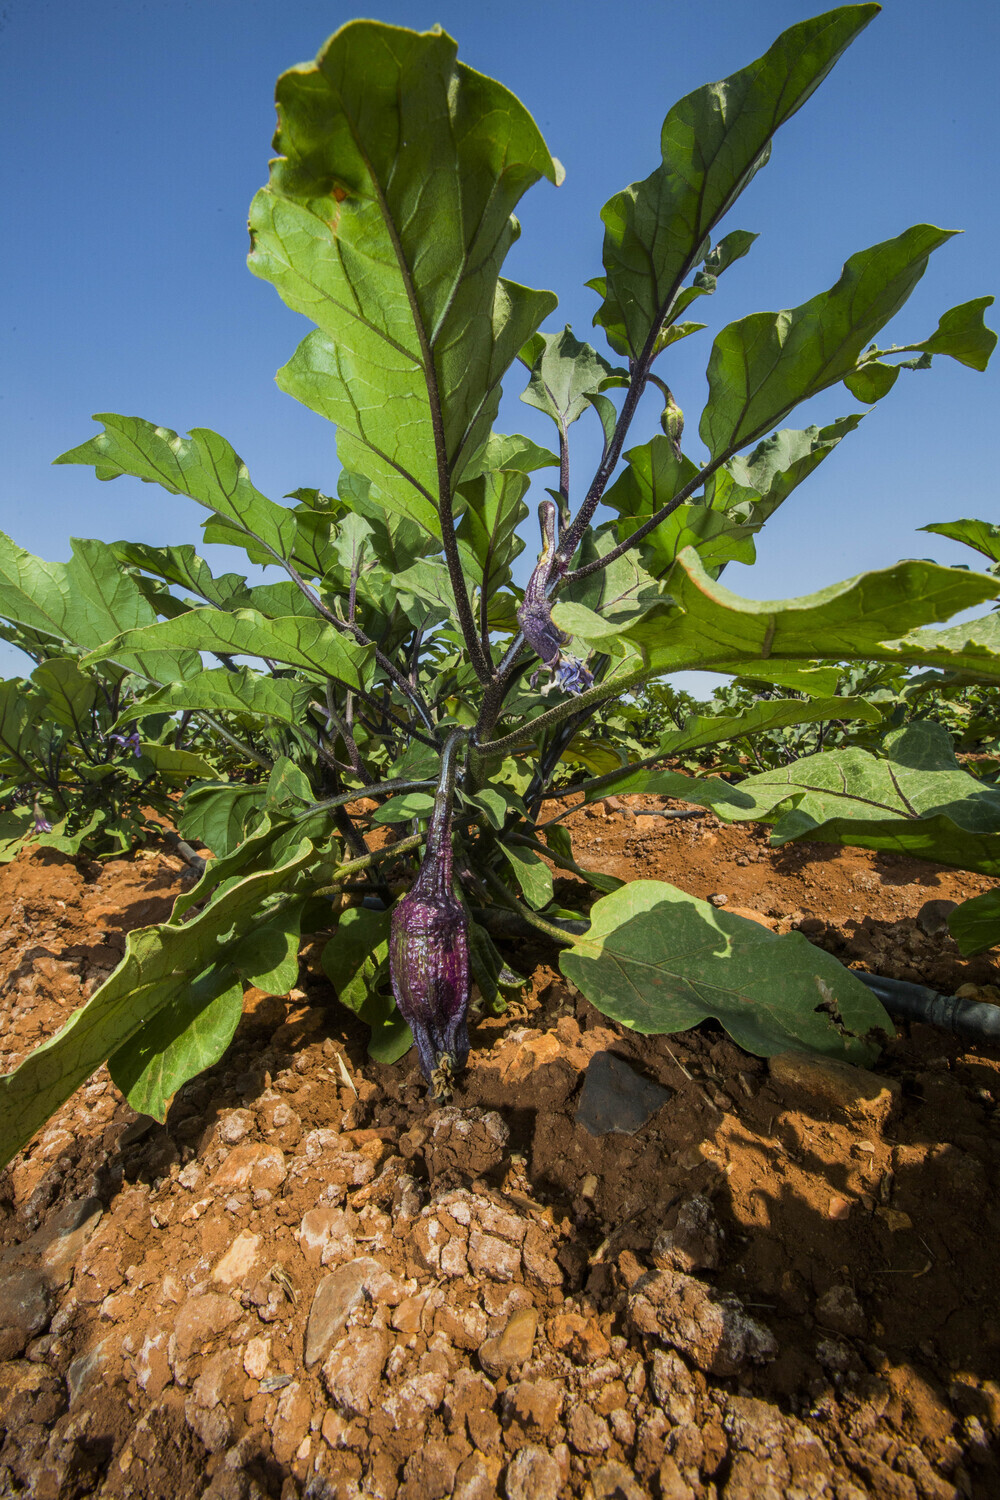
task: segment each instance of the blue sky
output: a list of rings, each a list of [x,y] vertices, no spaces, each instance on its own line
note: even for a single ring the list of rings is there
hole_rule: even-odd
[[[333,489],[337,468],[332,428],[276,389],[272,378],[308,327],[245,268],[247,204],[267,176],[276,74],[313,56],[328,34],[359,11],[313,0],[286,6],[243,0],[5,0],[0,10],[0,95],[6,145],[6,271],[1,289],[0,528],[46,559],[66,559],[71,535],[199,544],[203,510],[136,480],[100,484],[86,468],[50,466],[55,456],[92,435],[91,412],[118,411],[174,428],[212,427],[233,442],[259,488],[277,498],[302,484]],[[1000,10],[994,0],[889,0],[806,107],[778,135],[770,164],[757,176],[723,227],[756,230],[762,237],[696,311],[710,329],[678,346],[662,370],[696,430],[711,336],[721,325],[754,310],[793,305],[834,283],[846,256],[923,220],[966,232],[942,248],[888,335],[900,343],[927,336],[948,306],[1000,289],[995,158]],[[612,11],[596,0],[459,4],[451,0],[388,0],[360,13],[422,29],[439,22],[458,39],[460,58],[509,85],[531,109],[567,175],[560,189],[541,182],[521,204],[522,237],[506,263],[509,276],[560,294],[552,329],[568,321],[586,338],[597,299],[582,284],[601,270],[599,209],[612,193],[656,165],[661,118],[678,97],[753,60],[786,27],[822,9],[814,0],[637,0]],[[772,520],[759,539],[756,567],[730,566],[727,585],[756,599],[800,594],[906,555],[970,562],[974,554],[914,528],[967,515],[998,520],[993,472],[999,374],[980,375],[940,359],[929,374],[909,374]],[[499,424],[550,442],[545,419],[519,402],[515,376]],[[800,410],[788,425],[828,421],[859,406],[841,387]],[[573,466],[579,499],[596,457],[596,435],[583,420]],[[231,549],[205,549],[220,569],[243,567]],[[638,441],[656,430],[654,406],[633,433]],[[5,650],[0,672],[20,671],[20,654]]]

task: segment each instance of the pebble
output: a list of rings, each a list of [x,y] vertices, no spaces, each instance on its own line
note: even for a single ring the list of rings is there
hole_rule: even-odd
[[[212,1178],[209,1186],[217,1193],[237,1193],[251,1188],[273,1192],[284,1182],[287,1175],[284,1153],[276,1146],[259,1142],[234,1146]]]
[[[583,1500],[647,1500],[648,1492],[639,1485],[632,1471],[617,1462],[610,1462],[599,1467],[592,1472],[583,1492]]]
[[[704,1371],[719,1375],[733,1375],[747,1362],[762,1363],[774,1358],[777,1352],[776,1342],[771,1332],[749,1316],[736,1298],[720,1296],[698,1280],[668,1269],[644,1273],[633,1284],[628,1296],[628,1311],[632,1323],[641,1333],[655,1335],[665,1344],[678,1350]]]
[[[501,1401],[502,1421],[505,1429],[514,1428],[531,1437],[547,1438],[558,1420],[562,1406],[563,1395],[559,1385],[554,1380],[544,1379],[535,1381],[522,1381],[514,1383],[503,1394]]]
[[[452,1500],[495,1500],[496,1492],[496,1480],[499,1464],[495,1459],[492,1464],[483,1453],[476,1451],[471,1454],[459,1465],[455,1478],[454,1488],[451,1492]]]
[[[244,1369],[248,1377],[259,1381],[265,1377],[269,1364],[271,1339],[259,1336],[255,1336],[249,1340],[244,1350],[243,1361]]]
[[[349,1314],[365,1300],[367,1282],[370,1277],[383,1274],[381,1265],[371,1257],[361,1257],[343,1265],[320,1281],[314,1296],[306,1328],[304,1357],[306,1368],[311,1368],[323,1360],[346,1326]]]
[[[815,1311],[816,1320],[821,1326],[850,1337],[860,1336],[866,1332],[867,1320],[852,1288],[846,1285],[834,1285],[817,1300]]]
[[[587,1404],[580,1404],[574,1407],[567,1424],[567,1435],[569,1443],[578,1453],[589,1456],[596,1456],[606,1452],[610,1446],[611,1437],[607,1422]]]
[[[680,1204],[674,1228],[659,1232],[651,1249],[654,1262],[660,1269],[671,1269],[687,1273],[699,1269],[715,1269],[719,1266],[722,1232],[708,1198],[699,1195]]]
[[[728,904],[729,898],[727,894],[723,893],[716,893],[709,896],[708,900],[715,908],[720,908]]]
[[[0,1360],[14,1359],[23,1351],[28,1342],[47,1327],[51,1312],[51,1294],[44,1277],[37,1269],[19,1269],[0,1278]]]
[[[494,1378],[504,1375],[512,1368],[526,1362],[531,1356],[538,1324],[538,1312],[532,1307],[516,1310],[499,1334],[485,1341],[479,1348],[479,1361],[486,1373]]]
[[[205,1293],[200,1295],[189,1297],[178,1313],[175,1321],[174,1333],[177,1360],[186,1361],[196,1351],[240,1318],[240,1309],[231,1298],[215,1293]]]
[[[814,1105],[851,1117],[859,1117],[878,1126],[884,1124],[901,1096],[901,1086],[898,1081],[882,1077],[864,1069],[833,1059],[795,1052],[787,1052],[773,1057],[768,1061],[771,1080],[781,1094],[807,1099]]]
[[[261,1237],[249,1231],[243,1231],[236,1238],[215,1267],[212,1274],[213,1280],[229,1286],[241,1281],[247,1276],[257,1260]]]
[[[322,1367],[323,1383],[332,1402],[341,1413],[348,1417],[360,1417],[367,1414],[378,1389],[380,1379],[389,1354],[389,1339],[384,1329],[359,1327],[354,1329],[333,1348]]]
[[[594,1054],[587,1068],[575,1119],[594,1136],[613,1132],[634,1134],[672,1097],[672,1091],[642,1076],[625,1061],[607,1050]]]
[[[508,1466],[505,1478],[505,1490],[506,1500],[558,1500],[562,1482],[562,1475],[554,1458],[543,1448],[533,1445],[526,1445],[518,1450]]]

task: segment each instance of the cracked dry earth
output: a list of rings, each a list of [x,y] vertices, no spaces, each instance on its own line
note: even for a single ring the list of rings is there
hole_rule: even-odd
[[[559,976],[552,948],[513,941],[508,959],[532,980],[523,1003],[474,1025],[472,1063],[448,1108],[430,1107],[411,1055],[391,1069],[366,1060],[364,1029],[341,1007],[318,965],[319,941],[304,951],[299,988],[283,998],[249,992],[244,1019],[224,1060],[178,1092],[164,1127],[132,1112],[102,1069],[0,1177],[0,1495],[72,1500],[79,1496],[230,1500],[393,1499],[780,1500],[947,1500],[1000,1495],[1000,1300],[996,1279],[1000,1130],[998,1056],[919,1026],[901,1028],[869,1074],[787,1057],[766,1062],[741,1052],[712,1024],[675,1037],[639,1038],[599,1015]],[[656,799],[635,798],[572,816],[578,859],[626,878],[660,876],[783,931],[795,926],[851,964],[999,1000],[989,956],[963,962],[942,924],[947,906],[991,882],[903,858],[803,844],[772,852],[762,829],[659,819]],[[98,866],[42,852],[0,869],[3,1069],[52,1032],[117,963],[128,928],[164,918],[185,877],[177,860],[155,854]],[[610,1066],[630,1100],[655,1095],[639,1128],[594,1133],[577,1115],[584,1086]]]

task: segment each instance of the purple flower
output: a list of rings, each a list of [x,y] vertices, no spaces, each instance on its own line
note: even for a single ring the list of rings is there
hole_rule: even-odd
[[[518,623],[527,644],[534,650],[550,673],[550,683],[541,691],[548,692],[555,686],[571,694],[580,694],[593,684],[593,675],[577,658],[564,655],[561,648],[570,640],[558,628],[552,618],[550,601],[547,592],[556,557],[555,534],[556,506],[552,500],[545,500],[539,505],[539,518],[542,534],[542,550],[536,567],[526,587],[523,601],[517,612]],[[533,687],[540,673],[540,668],[531,678]]]
[[[141,748],[138,730],[134,726],[131,732],[127,737],[113,732],[109,737],[111,741],[120,745],[123,749],[130,748],[133,754],[137,759],[141,754]]]
[[[470,1049],[466,1017],[469,999],[468,921],[464,908],[454,894],[451,830],[456,751],[466,732],[457,730],[448,737],[442,757],[441,777],[428,830],[424,860],[412,888],[392,909],[390,937],[390,972],[393,991],[399,1011],[412,1030],[422,1070],[436,1096],[448,1095],[453,1075],[464,1066]]]
[[[34,833],[37,835],[52,832],[52,826],[41,810],[36,799],[33,810],[34,816]]]

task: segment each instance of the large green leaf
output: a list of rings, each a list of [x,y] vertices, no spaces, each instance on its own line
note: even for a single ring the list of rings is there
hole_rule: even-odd
[[[925,271],[929,255],[954,233],[928,225],[915,225],[897,237],[855,254],[846,263],[836,285],[794,309],[752,314],[725,327],[716,338],[708,365],[709,397],[700,421],[700,434],[713,457],[732,453],[763,436],[804,400],[852,374],[865,347],[906,300]]]
[[[97,699],[98,685],[95,676],[82,671],[76,661],[71,658],[52,658],[38,666],[32,674],[32,681],[46,696],[46,716],[78,735],[92,731],[90,712]]]
[[[88,648],[98,647],[123,632],[154,624],[157,614],[131,576],[122,567],[111,548],[98,540],[72,539],[73,556],[68,564],[46,562],[21,548],[0,531],[0,616],[58,641]],[[169,652],[156,663],[165,676],[186,677],[199,669],[199,660],[191,652]],[[149,676],[157,675],[145,658],[132,652],[117,658],[121,665]]]
[[[669,772],[650,772],[636,788],[711,807],[725,821],[761,821],[774,823],[773,845],[799,839],[893,851],[991,875],[1000,875],[1000,792],[961,769],[955,758],[950,735],[942,725],[919,720],[885,738],[886,759],[854,747],[804,757],[791,765],[762,772],[734,785],[717,778],[696,779]],[[614,790],[634,790],[627,779]]]
[[[947,920],[949,929],[963,955],[970,956],[984,951],[1000,944],[1000,887],[995,887],[962,903],[949,914]]]
[[[708,478],[705,495],[713,509],[731,512],[754,531],[763,523],[863,419],[862,413],[839,419],[823,428],[783,429],[760,442],[749,455],[736,455]]]
[[[269,720],[295,726],[302,723],[307,705],[314,692],[311,684],[294,679],[264,676],[246,667],[233,671],[223,668],[210,669],[187,681],[167,684],[130,706],[122,720],[135,720],[154,714],[191,710],[259,716]]]
[[[685,277],[706,254],[706,239],[768,156],[772,136],[810,97],[854,38],[878,12],[877,4],[848,5],[795,25],[781,35],[762,58],[720,82],[708,84],[682,99],[667,115],[661,133],[662,164],[646,179],[616,194],[601,211],[605,226],[606,298],[594,322],[621,328],[633,358],[639,355],[649,335],[670,312]]]
[[[553,420],[562,435],[593,404],[593,398],[611,384],[623,384],[627,378],[624,371],[613,371],[609,363],[587,343],[576,340],[568,323],[561,333],[553,334],[536,333],[521,352],[521,358],[530,370],[529,382],[520,399],[545,413]]]
[[[270,180],[251,203],[251,271],[273,283],[286,303],[318,324],[277,377],[281,387],[337,424],[340,462],[372,481],[383,504],[416,519],[440,537],[439,509],[488,435],[499,402],[501,378],[524,343],[555,304],[555,297],[502,280],[499,268],[519,229],[511,214],[522,194],[543,175],[556,182],[560,173],[526,109],[502,86],[456,61],[456,45],[440,28],[423,34],[374,22],[357,20],[335,32],[316,59],[284,74],[277,84],[278,128]]]
[[[646,1034],[682,1032],[709,1018],[719,1021],[740,1047],[765,1057],[789,1050],[807,1050],[864,1064],[870,1062],[878,1050],[866,1037],[877,1029],[893,1034],[892,1022],[867,988],[833,958],[796,932],[779,937],[755,922],[728,914],[663,882],[640,880],[596,901],[588,933],[559,955],[560,969],[598,1009],[629,1028]]]
[[[207,971],[161,1008],[128,1042],[109,1056],[108,1067],[113,1080],[135,1110],[164,1121],[172,1097],[184,1083],[221,1059],[232,1039],[243,1011],[243,984],[229,965],[218,965]]]
[[[342,911],[334,934],[324,948],[321,962],[342,1003],[357,1014],[370,1028],[369,1053],[378,1061],[388,1065],[398,1061],[413,1044],[412,1033],[395,1006],[388,984],[388,950],[390,913],[355,907]]]
[[[91,662],[141,652],[155,664],[159,653],[182,648],[273,659],[324,677],[330,676],[355,689],[369,679],[375,648],[360,646],[350,637],[316,616],[309,618],[295,616],[270,619],[251,609],[225,611],[206,606],[158,623],[125,633],[102,645],[85,659]]]
[[[29,1138],[112,1053],[125,1046],[161,1009],[187,992],[194,978],[211,968],[229,968],[232,955],[263,903],[279,892],[291,896],[300,877],[315,879],[315,855],[312,843],[304,839],[289,860],[278,868],[256,872],[239,881],[183,926],[164,924],[132,931],[127,937],[125,958],[111,976],[56,1034],[33,1051],[12,1073],[0,1076],[0,1163],[6,1164]]]
[[[157,547],[137,542],[119,541],[111,544],[112,552],[123,562],[167,583],[180,587],[218,608],[239,607],[248,603],[247,579],[242,575],[230,573],[215,577],[204,559],[197,555],[193,546]]]
[[[921,560],[910,560],[830,586],[811,595],[782,601],[753,601],[741,598],[710,577],[693,550],[683,552],[664,584],[674,603],[658,605],[621,633],[641,649],[651,674],[701,667],[753,675],[751,661],[828,659],[835,660],[871,659],[921,661],[933,650],[932,639],[950,637],[952,632],[917,632],[914,627],[941,620],[1000,593],[1000,582],[987,576],[943,567]],[[972,625],[953,628],[953,632],[970,631]],[[996,657],[993,670],[1000,673],[1000,657]]]
[[[237,783],[215,783],[194,787],[186,793],[178,826],[183,837],[205,845],[216,857],[212,865],[242,845],[247,825],[263,811],[267,793],[266,786]]]
[[[935,333],[919,344],[906,346],[907,350],[917,350],[931,355],[945,354],[972,369],[984,372],[997,342],[997,334],[984,326],[984,311],[996,300],[991,296],[984,296],[954,307],[942,315]]]
[[[86,443],[60,456],[55,462],[94,465],[97,479],[108,480],[127,474],[158,485],[173,493],[185,495],[224,518],[229,526],[228,539],[239,545],[245,537],[257,538],[281,558],[291,557],[297,524],[291,510],[268,499],[253,486],[245,464],[226,440],[208,429],[193,429],[188,439],[146,420],[99,412],[93,419],[104,424],[104,431]]]
[[[1000,526],[985,521],[974,519],[961,519],[954,522],[930,524],[919,529],[926,532],[939,534],[966,545],[995,562],[1000,562]]]

